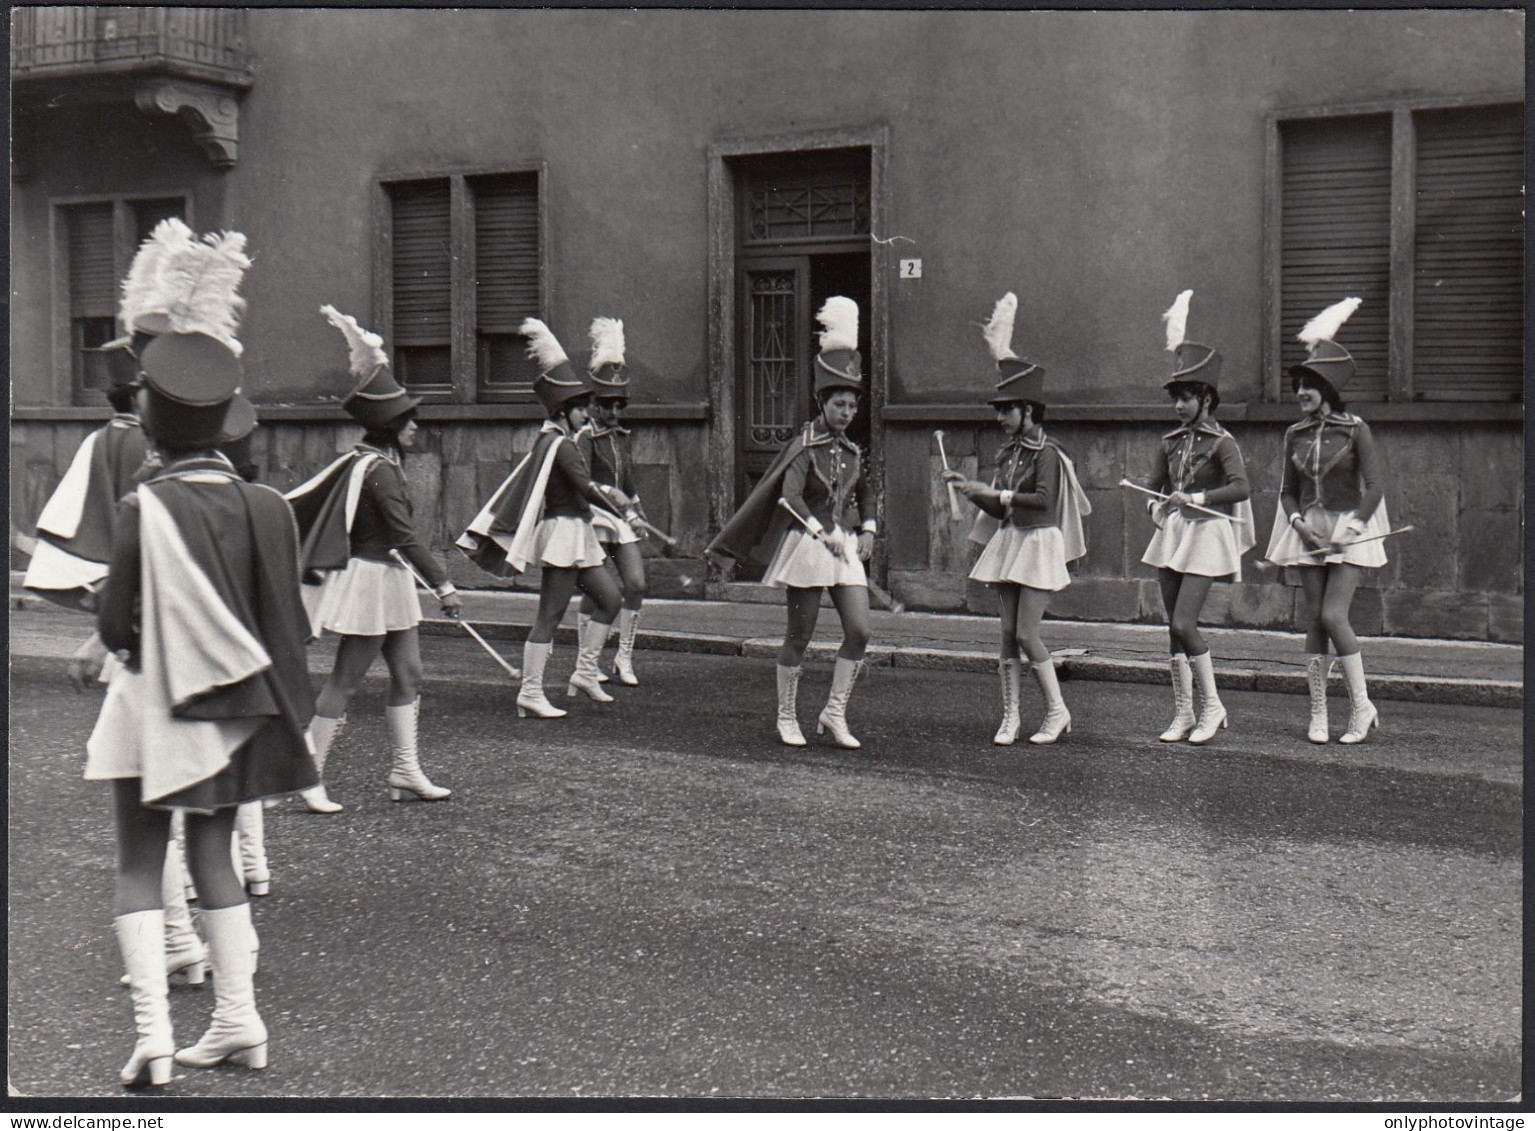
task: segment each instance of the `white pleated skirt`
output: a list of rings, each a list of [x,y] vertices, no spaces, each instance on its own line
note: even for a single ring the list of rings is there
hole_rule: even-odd
[[[536,529],[531,557],[543,566],[558,568],[586,568],[602,565],[607,556],[596,536],[592,520],[572,516],[552,516],[543,518]]]
[[[1383,567],[1387,561],[1383,539],[1346,546],[1342,552],[1328,555],[1306,555],[1307,546],[1296,530],[1289,523],[1283,509],[1279,506],[1265,556],[1269,562],[1289,567],[1304,568],[1337,563],[1345,563],[1373,569]],[[1330,531],[1330,538],[1345,542],[1355,541],[1354,536],[1344,534],[1344,527],[1354,516],[1354,511],[1335,511],[1313,506],[1304,512],[1303,517],[1312,530]],[[1385,502],[1381,500],[1366,525],[1360,539],[1378,538],[1391,528]]]
[[[763,574],[763,584],[776,588],[829,588],[839,586],[868,586],[867,577],[863,564],[856,555],[856,538],[844,529],[848,547],[847,556],[838,556],[826,545],[801,529],[789,529]]]
[[[316,635],[322,630],[343,635],[374,636],[413,628],[422,620],[415,584],[408,570],[403,565],[352,557],[344,569],[328,573],[321,584],[303,586],[304,603]]]
[[[602,545],[625,545],[640,542],[640,537],[629,522],[600,508],[593,507],[592,525],[597,539]]]
[[[1004,522],[989,540],[969,575],[971,579],[982,582],[1015,584],[1050,592],[1059,591],[1069,586],[1071,579],[1066,567],[1064,540],[1059,526],[1020,527]]]
[[[1222,518],[1186,519],[1177,508],[1169,508],[1140,561],[1145,564],[1182,573],[1213,577],[1240,579],[1241,550],[1238,546],[1233,523]]]

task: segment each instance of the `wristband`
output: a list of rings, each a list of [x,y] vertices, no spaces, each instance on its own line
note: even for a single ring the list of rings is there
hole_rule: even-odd
[[[442,585],[432,590],[434,597],[440,600],[449,596],[457,593],[456,587],[450,582],[446,582]]]
[[[872,519],[864,521],[860,528],[860,532],[868,534],[872,536],[877,534],[877,522]]]
[[[1014,492],[1010,490],[1001,490],[1000,495],[1001,505],[1005,508],[1011,506],[1013,500],[1015,496]]]
[[[811,515],[806,520],[806,524],[812,534],[816,536],[820,536],[825,532],[825,528],[815,516]]]
[[[1206,499],[1206,493],[1201,491],[1190,494],[1190,501],[1197,506],[1204,506]]]
[[[1290,527],[1295,527],[1301,520],[1301,515],[1297,512],[1292,512],[1288,520]]]

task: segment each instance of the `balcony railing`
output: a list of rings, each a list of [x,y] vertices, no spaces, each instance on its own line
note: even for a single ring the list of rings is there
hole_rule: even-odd
[[[247,38],[248,13],[242,9],[115,6],[12,8],[12,75],[14,79],[81,76],[111,73],[158,73],[179,75],[243,88],[252,85],[252,64]]]

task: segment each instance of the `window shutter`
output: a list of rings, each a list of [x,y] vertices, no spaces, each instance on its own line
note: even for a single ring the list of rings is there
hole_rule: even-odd
[[[449,180],[443,179],[389,185],[392,219],[392,285],[393,289],[392,330],[393,346],[451,346],[451,202]]]
[[[1419,112],[1415,117],[1417,140],[1416,229],[1414,273],[1413,388],[1420,400],[1519,400],[1522,391],[1523,251],[1523,108],[1512,105]]]
[[[470,184],[474,198],[475,230],[475,300],[479,379],[482,386],[507,391],[530,391],[538,369],[525,354],[525,342],[517,332],[522,320],[540,315],[540,267],[537,174],[527,173],[472,178]]]
[[[72,317],[115,317],[117,306],[117,274],[114,259],[113,222],[113,204],[106,203],[72,206],[67,209],[68,269],[70,309]]]
[[[1389,114],[1282,122],[1281,243],[1281,363],[1285,370],[1305,359],[1305,349],[1294,337],[1309,318],[1344,297],[1357,296],[1364,301],[1339,337],[1357,360],[1357,373],[1347,389],[1339,390],[1347,400],[1382,400],[1388,395],[1388,377],[1392,144]]]

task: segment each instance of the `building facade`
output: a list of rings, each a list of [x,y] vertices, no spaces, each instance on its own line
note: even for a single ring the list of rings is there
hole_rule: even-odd
[[[659,595],[749,593],[701,551],[777,448],[809,413],[814,310],[831,293],[859,300],[868,388],[857,436],[868,447],[884,532],[875,571],[913,608],[992,610],[991,597],[965,580],[971,552],[938,484],[935,430],[958,465],[986,472],[999,435],[986,404],[994,376],[977,327],[1007,289],[1021,299],[1014,348],[1047,368],[1048,428],[1073,454],[1093,505],[1089,553],[1052,615],[1113,620],[1161,619],[1152,570],[1139,564],[1150,521],[1116,484],[1145,472],[1169,420],[1160,316],[1181,288],[1194,289],[1190,334],[1224,353],[1221,417],[1247,453],[1260,533],[1277,507],[1280,437],[1297,413],[1281,371],[1301,355],[1293,336],[1310,315],[1347,294],[1365,299],[1343,336],[1361,363],[1349,405],[1372,423],[1385,454],[1392,519],[1414,525],[1354,609],[1360,632],[1517,640],[1522,624],[1523,15],[1499,11],[1037,12],[152,9],[99,7],[13,11],[12,526],[26,534],[78,442],[106,413],[90,347],[111,337],[116,285],[139,239],[165,214],[249,235],[246,388],[262,412],[257,448],[268,482],[293,486],[351,445],[344,346],[317,311],[327,301],[384,333],[399,379],[425,395],[426,447],[406,458],[419,519],[461,585],[491,585],[450,544],[534,436],[539,418],[516,324],[540,315],[577,358],[594,315],[625,321],[640,492],[651,519],[680,539],[675,555],[652,562]],[[1216,622],[1292,627],[1297,593],[1252,572],[1210,602]]]

